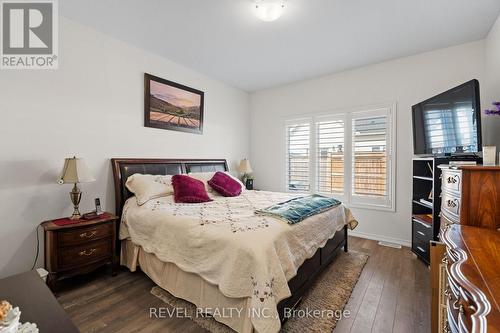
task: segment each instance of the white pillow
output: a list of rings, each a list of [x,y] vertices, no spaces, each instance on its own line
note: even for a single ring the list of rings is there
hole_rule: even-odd
[[[174,191],[171,181],[172,175],[160,175],[138,174],[134,174],[127,179],[126,186],[136,197],[138,205],[142,205],[148,201],[157,198],[172,195]]]
[[[188,176],[199,180],[203,182],[204,182],[207,192],[213,193],[217,193],[208,183],[209,180],[213,177],[216,172],[200,172],[198,173],[189,173]],[[241,185],[243,191],[247,190],[246,189],[245,185],[237,178],[233,176],[228,172],[224,171],[225,175],[226,174],[235,180]]]

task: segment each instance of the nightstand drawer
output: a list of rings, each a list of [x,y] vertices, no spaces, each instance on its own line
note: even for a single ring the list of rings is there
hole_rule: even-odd
[[[108,238],[104,239],[87,243],[83,245],[71,247],[61,248],[60,251],[60,268],[67,268],[84,264],[92,262],[97,259],[109,257],[112,257],[112,241]]]
[[[107,223],[109,224],[104,224],[86,228],[81,228],[69,231],[63,231],[58,234],[58,246],[65,246],[86,243],[90,241],[96,240],[111,236],[113,233],[113,224]]]

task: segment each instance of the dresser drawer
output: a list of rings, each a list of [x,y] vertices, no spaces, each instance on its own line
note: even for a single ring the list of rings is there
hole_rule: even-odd
[[[58,233],[58,246],[65,246],[86,243],[90,241],[96,240],[108,237],[113,234],[113,224],[102,224],[91,227],[75,229],[70,231],[62,231]]]
[[[423,241],[427,241],[433,240],[433,237],[432,226],[419,221],[413,219],[413,233],[414,237],[418,238]]]
[[[458,222],[459,220],[461,203],[461,199],[458,197],[445,192],[443,192],[442,195],[442,203],[441,207],[442,213],[443,213],[449,217],[452,221],[456,220]]]
[[[460,170],[451,170],[447,169],[449,170],[443,170],[442,175],[442,190],[445,191],[447,190],[453,192],[459,193],[461,188],[462,180],[462,174]]]
[[[92,262],[96,260],[101,259],[108,257],[112,258],[112,241],[108,238],[95,241],[86,243],[81,245],[70,247],[61,248],[59,257],[60,261],[60,268],[67,268],[84,264]]]
[[[456,216],[455,218],[447,216],[444,212],[441,212],[440,221],[440,229],[442,233],[449,225],[456,224],[460,223],[459,222],[458,218]]]

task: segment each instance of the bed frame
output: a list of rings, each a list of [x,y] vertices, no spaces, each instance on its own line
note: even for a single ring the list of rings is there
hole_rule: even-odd
[[[165,175],[184,174],[194,172],[203,172],[228,171],[228,166],[225,159],[153,159],[131,158],[115,158],[111,160],[114,179],[115,193],[115,208],[117,216],[121,216],[122,211],[125,201],[133,195],[126,187],[125,184],[129,176],[137,173],[144,174]],[[343,232],[337,232],[334,237],[327,242],[323,248],[318,249],[314,256],[304,262],[300,267],[296,276],[288,282],[292,296],[281,301],[278,305],[278,312],[282,322],[286,321],[284,314],[285,309],[295,308],[300,302],[304,294],[314,281],[316,277],[320,274],[343,248],[346,253],[348,251],[347,232],[347,227],[345,226]],[[117,239],[117,253],[120,253],[120,243]]]

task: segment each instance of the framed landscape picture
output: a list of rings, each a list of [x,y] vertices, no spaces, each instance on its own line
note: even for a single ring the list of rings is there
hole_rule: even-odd
[[[179,131],[202,134],[203,130],[203,118],[204,92],[170,81],[145,73],[145,126],[149,127]]]

